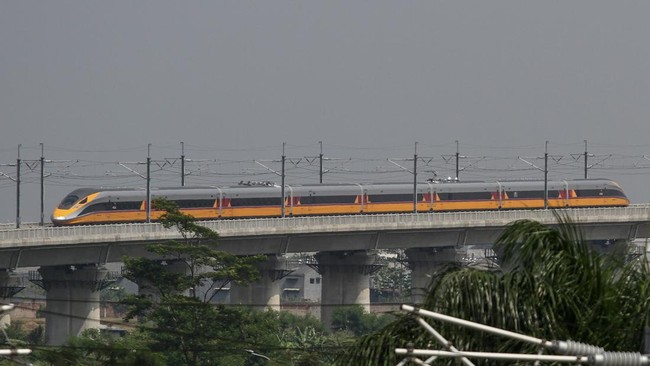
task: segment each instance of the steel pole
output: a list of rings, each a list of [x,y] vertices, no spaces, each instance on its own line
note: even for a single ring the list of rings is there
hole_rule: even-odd
[[[455,176],[458,181],[459,178],[459,157],[460,159],[459,152],[459,142],[460,141],[456,140],[456,152],[455,156],[456,164],[456,174]]]
[[[185,163],[184,146],[184,142],[181,142],[181,150],[182,148],[181,157],[181,186],[185,186]]]
[[[323,156],[322,141],[319,141],[320,146],[319,163],[320,168],[319,171],[319,183],[323,184]]]
[[[548,141],[545,142],[544,169],[544,209],[548,209]]]
[[[40,168],[40,222],[40,226],[44,226],[44,165],[45,161],[44,156],[44,144],[40,143],[41,147]]]
[[[146,222],[149,223],[151,222],[151,201],[150,180],[151,182],[150,175],[150,167],[151,163],[150,152],[151,144],[148,144],[148,152],[146,164],[147,165],[146,186]]]
[[[584,158],[584,179],[587,179],[588,177],[588,155],[587,144],[587,140],[584,140],[585,147]]]
[[[283,142],[282,147],[281,171],[281,217],[285,218],[285,162],[286,158],[285,153],[285,147],[286,143]]]
[[[417,214],[417,158],[418,160],[417,151],[417,142],[415,142],[414,151],[414,155],[413,176],[413,212]]]
[[[20,176],[20,169],[21,163],[20,154],[21,144],[18,144],[18,152],[16,164],[16,170],[17,174],[16,181],[16,228],[20,228],[21,221],[20,214],[20,185],[21,181]]]

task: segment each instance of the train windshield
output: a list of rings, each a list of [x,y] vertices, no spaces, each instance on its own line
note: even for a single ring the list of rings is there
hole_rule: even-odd
[[[70,194],[64,198],[61,202],[58,207],[60,209],[68,209],[74,205],[74,203],[78,201],[79,197],[75,194]]]
[[[60,209],[67,209],[71,208],[74,204],[82,198],[86,197],[90,194],[97,192],[97,189],[77,189],[66,196],[61,202],[58,207]]]

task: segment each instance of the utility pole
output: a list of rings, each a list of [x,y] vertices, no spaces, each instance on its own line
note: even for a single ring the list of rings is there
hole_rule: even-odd
[[[285,153],[285,147],[286,143],[284,142],[283,141],[282,147],[281,168],[281,217],[284,218],[285,216],[285,162],[286,158]]]
[[[323,184],[323,152],[322,141],[319,141],[320,148],[319,161],[319,167],[320,165],[319,174],[319,183]]]
[[[150,176],[150,172],[151,160],[150,153],[151,143],[149,143],[147,149],[148,151],[146,163],[147,167],[146,182],[146,222],[149,223],[151,222],[151,203],[150,180],[151,182]]]
[[[414,145],[414,155],[413,176],[413,212],[417,214],[417,161],[418,157],[417,152],[417,146],[418,142],[416,141]]]
[[[585,149],[584,156],[584,179],[587,179],[588,177],[588,155],[587,144],[587,140],[584,140]]]
[[[146,181],[146,187],[145,206],[146,218],[145,222],[150,224],[151,220],[151,161],[152,163],[150,152],[152,143],[147,144],[147,157],[146,162],[139,161],[137,162],[118,162],[119,165],[131,172],[135,174]],[[139,165],[146,164],[146,175],[142,174],[135,170],[128,167],[127,164],[135,164]]]
[[[20,228],[21,219],[20,218],[20,169],[21,163],[20,154],[21,144],[18,144],[18,150],[16,166],[17,171],[16,184],[16,219],[16,228]]]
[[[460,159],[459,150],[459,141],[457,140],[455,140],[456,144],[456,152],[455,156],[456,164],[456,174],[455,176],[458,181],[459,178],[459,157]]]
[[[184,142],[181,141],[181,186],[185,186],[185,163],[184,146]]]
[[[548,139],[545,143],[544,168],[544,209],[548,209]]]
[[[41,150],[40,165],[40,221],[40,226],[44,226],[44,165],[45,161],[44,156],[44,144],[40,143]]]

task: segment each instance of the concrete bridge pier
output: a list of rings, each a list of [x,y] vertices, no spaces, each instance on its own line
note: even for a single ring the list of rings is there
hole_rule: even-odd
[[[245,286],[232,282],[230,292],[230,304],[250,305],[259,310],[269,309],[277,311],[280,311],[281,283],[279,280],[283,278],[294,270],[288,268],[288,264],[286,258],[282,255],[268,255],[267,260],[256,264],[260,274],[260,278],[248,286]]]
[[[0,269],[0,304],[8,304],[11,302],[11,298],[23,289],[24,289],[24,286],[21,286],[20,278],[11,271],[6,269]],[[0,313],[0,329],[3,329],[11,324],[11,320],[10,313],[6,312],[4,313]]]
[[[86,329],[98,328],[100,324],[100,290],[110,283],[108,270],[94,265],[87,265],[83,266],[49,266],[42,267],[38,270],[42,279],[40,285],[46,290],[45,337],[47,344],[54,345],[62,345],[70,336],[77,336]],[[36,278],[32,282],[39,282]]]
[[[365,251],[338,251],[336,252],[320,252],[316,254],[317,270],[322,276],[321,303],[321,321],[326,327],[331,325],[333,313],[337,306],[354,304],[362,306],[366,312],[370,312],[370,274],[379,267],[375,265],[378,255]]]
[[[412,271],[411,277],[411,288],[412,300],[414,304],[422,304],[425,300],[430,288],[431,282],[436,272],[442,269],[445,265],[456,262],[461,254],[457,251],[456,247],[443,247],[441,248],[412,248],[405,251],[408,260],[408,264]]]

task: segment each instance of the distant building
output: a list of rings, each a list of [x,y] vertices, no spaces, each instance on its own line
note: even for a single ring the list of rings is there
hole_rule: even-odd
[[[322,281],[321,275],[308,265],[304,264],[299,264],[294,271],[282,279],[283,282],[281,286],[281,303],[301,303],[308,302],[319,303],[321,298],[321,279]]]

